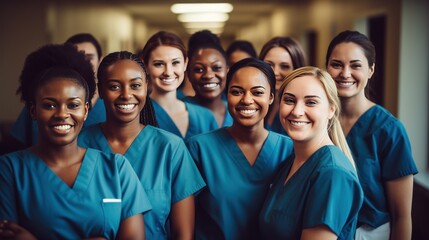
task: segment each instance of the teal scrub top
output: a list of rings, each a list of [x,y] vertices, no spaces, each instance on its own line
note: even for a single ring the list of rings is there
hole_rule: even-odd
[[[124,157],[118,154],[108,154],[89,148],[86,152],[74,184],[71,188],[47,166],[45,162],[28,149],[4,155],[0,159],[0,218],[16,222],[29,231],[38,239],[80,239],[94,237],[103,237],[107,239],[115,239],[121,221],[134,215],[143,213],[150,210],[151,206],[145,192],[141,186],[137,177],[129,163]]]
[[[233,119],[228,110],[227,102],[224,98],[223,100],[224,105],[225,103],[226,109],[226,113],[222,126],[218,127],[218,128],[231,126],[233,122]],[[198,105],[200,106],[195,98],[196,97],[190,97],[188,96],[184,98],[183,101]]]
[[[384,182],[387,181],[418,173],[411,151],[411,145],[405,129],[401,122],[385,109],[379,105],[375,105],[361,116],[351,129],[346,139],[351,150],[355,161],[358,174],[365,196],[364,202],[359,215],[358,226],[366,224],[372,227],[376,228],[390,221],[390,217],[387,199],[384,189]]]
[[[152,210],[144,215],[146,235],[146,239],[170,239],[169,233],[170,229],[168,220],[172,205],[196,193],[205,186],[204,182],[184,143],[182,139],[173,134],[161,129],[147,125],[138,135],[124,155],[129,161],[140,180],[142,185],[146,192],[152,205]],[[108,153],[112,152],[107,140],[103,133],[99,124],[85,128],[80,134],[78,140],[81,146],[91,147]]]
[[[247,239],[258,239],[258,216],[270,184],[276,171],[284,161],[292,154],[293,148],[292,140],[286,136],[270,132],[253,166],[251,166],[241,150],[225,127],[211,132],[194,136],[187,141],[188,148],[207,184],[207,188],[203,189],[197,196],[196,215],[196,239],[224,239],[228,240]]]
[[[16,120],[11,129],[10,134],[16,139],[28,147],[33,145],[37,143],[38,139],[38,129],[37,122],[32,119],[29,109],[25,106]],[[106,121],[106,116],[104,102],[102,99],[98,98],[95,105],[91,109],[88,114],[88,116],[84,123],[84,127],[92,125],[98,123]]]
[[[187,139],[192,136],[198,134],[208,132],[217,129],[218,127],[216,120],[211,111],[206,108],[200,106],[195,104],[184,102],[188,113],[188,117],[189,121],[188,128],[186,132],[185,137],[182,136],[180,131],[172,119],[168,114],[156,101],[152,99],[152,102],[158,124],[158,127],[174,134],[182,138]]]
[[[275,180],[267,196],[260,214],[260,223],[261,239],[300,239],[302,231],[307,228],[311,228],[322,225],[326,226],[338,236],[338,239],[354,239],[358,213],[363,201],[363,193],[353,166],[340,149],[335,146],[331,145],[322,147],[311,156],[285,184],[285,181],[290,171],[293,161],[294,156],[291,157],[291,161],[287,161],[285,165],[281,170]]]
[[[287,133],[283,127],[280,120],[279,112],[277,112],[273,121],[271,125],[266,122],[268,121],[265,121],[265,125],[266,129],[270,130],[271,131],[279,133],[287,136]]]

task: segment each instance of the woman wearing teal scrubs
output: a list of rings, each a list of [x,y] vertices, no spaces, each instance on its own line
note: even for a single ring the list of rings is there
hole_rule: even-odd
[[[359,178],[365,194],[365,200],[359,215],[356,239],[411,239],[412,228],[411,215],[413,188],[413,175],[418,172],[413,159],[410,142],[405,129],[401,122],[385,109],[371,101],[365,93],[365,89],[374,72],[375,66],[375,47],[365,35],[355,31],[344,31],[337,35],[329,45],[326,57],[326,69],[335,81],[342,107],[341,118],[341,124],[354,157]]]
[[[328,73],[314,67],[304,67],[293,71],[286,77],[279,90],[280,109],[279,107],[280,120],[288,135],[292,138],[294,146],[294,154],[286,163],[276,178],[266,199],[260,215],[261,239],[299,239],[303,240],[318,239],[353,239],[359,210],[363,201],[363,193],[356,174],[353,161],[339,122],[340,106],[334,82]]]
[[[147,67],[151,83],[151,91],[150,96],[152,100],[159,128],[166,130],[186,139],[194,135],[210,131],[218,128],[217,123],[211,111],[208,109],[195,104],[187,103],[177,98],[177,89],[183,82],[188,61],[185,47],[181,39],[176,35],[169,32],[161,31],[154,34],[147,42],[142,51],[141,57]]]
[[[148,198],[130,164],[123,156],[116,154],[106,154],[94,149],[81,148],[77,144],[78,135],[88,114],[89,102],[95,90],[94,74],[89,62],[85,61],[85,57],[71,45],[47,45],[32,53],[27,58],[20,79],[20,91],[22,98],[38,125],[39,132],[38,143],[27,149],[4,155],[0,159],[0,239],[89,239],[93,238],[114,239],[144,239],[144,224],[142,214],[151,209]]]
[[[182,139],[171,133],[155,127],[156,123],[150,99],[147,93],[147,78],[145,66],[139,57],[129,52],[124,51],[111,53],[103,59],[98,70],[99,88],[100,96],[105,102],[107,118],[106,122],[86,128],[79,136],[79,144],[92,147],[109,153],[113,152],[122,154],[128,159],[147,193],[153,209],[145,215],[145,221],[146,235],[148,239],[188,239],[193,236],[194,228],[194,193],[198,192],[205,184],[188,151]]]
[[[214,115],[219,127],[231,126],[233,120],[227,109],[227,104],[224,98],[225,80],[228,69],[225,50],[221,46],[219,38],[214,34],[207,30],[203,30],[195,33],[189,38],[188,51],[189,63],[187,67],[187,74],[195,92],[195,96],[184,98],[184,101],[199,105],[209,109]]]
[[[264,119],[270,105],[274,99],[274,74],[270,66],[262,61],[254,58],[247,58],[233,65],[228,73],[226,85],[229,112],[234,119],[232,126],[218,129],[211,132],[191,137],[187,143],[189,149],[207,184],[207,188],[197,195],[196,214],[196,239],[225,239],[229,240],[242,239],[259,239],[258,222],[258,214],[275,172],[283,161],[292,153],[292,142],[289,137],[268,131],[264,127]]]
[[[259,55],[260,59],[268,63],[272,67],[276,77],[276,81],[275,88],[277,92],[287,74],[293,70],[307,65],[305,59],[304,51],[298,41],[290,37],[284,36],[280,37],[274,37],[264,44]],[[279,107],[278,104],[271,105],[265,121],[266,126],[269,130],[283,134],[287,134],[286,133],[281,124],[278,111]]]
[[[38,137],[38,132],[37,123],[32,119],[28,108],[24,107],[12,127],[10,133],[14,140],[18,140],[15,145],[16,149],[21,148],[29,147],[37,143]],[[101,61],[102,53],[101,46],[94,36],[88,33],[80,33],[72,36],[65,42],[72,44],[80,51],[85,53],[86,60],[90,62],[93,68],[94,72],[97,70],[100,59]],[[93,97],[91,100],[91,107],[87,119],[85,120],[84,127],[97,123],[105,121],[106,115],[103,101],[99,98],[96,90]],[[8,150],[12,151],[13,149]]]

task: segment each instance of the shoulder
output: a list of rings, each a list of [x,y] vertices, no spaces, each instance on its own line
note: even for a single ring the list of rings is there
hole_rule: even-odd
[[[176,135],[163,129],[149,125],[146,125],[144,129],[142,130],[143,132],[143,138],[145,138],[147,143],[151,145],[156,144],[160,146],[160,147],[168,145],[170,145],[174,146],[184,144],[183,139]]]
[[[328,145],[330,146],[325,146],[318,150],[313,156],[317,158],[317,160],[315,160],[320,162],[319,167],[319,172],[342,172],[350,174],[355,175],[356,171],[354,167],[348,158],[337,146],[333,145]]]
[[[186,142],[189,143],[196,143],[200,142],[201,143],[205,142],[209,143],[216,139],[220,138],[221,137],[226,135],[224,134],[227,134],[226,128],[224,127],[212,131],[195,135],[189,138]]]

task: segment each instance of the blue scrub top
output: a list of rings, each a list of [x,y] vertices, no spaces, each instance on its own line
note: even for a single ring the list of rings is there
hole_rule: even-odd
[[[384,189],[384,182],[413,174],[417,174],[418,172],[411,153],[411,145],[405,129],[401,122],[385,109],[379,105],[375,105],[362,115],[354,125],[346,138],[354,158],[359,178],[365,195],[365,199],[361,210],[359,214],[358,226],[366,224],[372,227],[376,228],[390,221],[390,217],[387,199]]]
[[[87,149],[76,179],[71,188],[47,166],[45,162],[30,150],[27,149],[4,155],[0,159],[0,219],[5,219],[16,222],[29,231],[38,239],[78,239],[94,237],[103,237],[109,239],[115,239],[121,221],[134,215],[143,213],[150,210],[151,206],[145,192],[141,186],[137,177],[129,163],[124,157],[118,154],[106,154],[94,149]]]
[[[198,134],[204,133],[218,128],[216,120],[211,111],[208,109],[195,104],[184,102],[188,113],[189,122],[187,131],[184,138],[180,131],[172,119],[168,114],[156,101],[152,99],[152,102],[159,127],[160,128],[170,132],[182,138],[187,139],[192,136]]]
[[[338,236],[338,239],[354,239],[358,213],[363,201],[363,193],[353,166],[340,149],[335,146],[331,145],[322,147],[311,156],[285,184],[285,181],[291,169],[294,156],[291,157],[291,161],[287,161],[285,165],[281,170],[275,180],[268,194],[260,214],[260,229],[262,239],[300,239],[302,231],[307,228],[311,228],[322,225],[326,226]]]
[[[203,189],[197,196],[196,215],[196,239],[224,239],[228,240],[245,239],[258,239],[258,218],[259,212],[274,175],[280,164],[292,154],[293,144],[290,138],[270,131],[253,166],[251,166],[241,150],[225,127],[211,132],[194,136],[187,141],[188,148],[207,184],[207,188]]]
[[[232,125],[233,121],[233,119],[228,110],[227,102],[224,98],[223,100],[224,105],[225,103],[226,109],[226,113],[222,126],[218,127],[220,128],[223,127],[227,127]],[[205,106],[200,105],[196,99],[195,97],[188,97],[190,96],[183,98],[183,101],[198,105],[203,107]]]
[[[37,143],[38,139],[38,129],[37,122],[32,119],[30,112],[26,105],[22,110],[11,129],[10,134],[16,139],[28,147],[33,145]],[[84,123],[84,127],[92,125],[96,123],[104,122],[106,119],[105,107],[103,99],[98,98],[93,108],[89,111],[88,116]]]
[[[196,193],[205,186],[204,182],[183,141],[183,140],[175,135],[164,130],[147,125],[138,135],[124,155],[128,159],[147,193],[152,206],[152,210],[144,215],[146,234],[146,239],[170,239],[169,230],[170,230],[168,219],[172,205]],[[112,152],[107,140],[103,133],[99,124],[85,128],[80,134],[78,140],[80,145],[95,148],[108,153]]]

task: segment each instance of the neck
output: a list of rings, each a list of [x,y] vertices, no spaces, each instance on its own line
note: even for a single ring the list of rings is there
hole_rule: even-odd
[[[222,109],[224,108],[224,104],[222,99],[220,96],[216,98],[212,99],[204,99],[200,97],[196,96],[195,97],[195,98],[199,104],[203,106],[212,110],[212,111],[219,110],[221,107]]]
[[[302,162],[304,162],[309,158],[319,149],[324,146],[329,145],[333,145],[332,141],[329,137],[328,133],[326,131],[326,134],[321,135],[318,137],[309,141],[295,141],[294,139],[294,145],[295,161]]]
[[[46,162],[49,165],[69,165],[72,160],[73,162],[76,157],[78,152],[83,150],[85,150],[77,145],[77,138],[72,143],[62,146],[57,145],[53,146],[49,144],[45,141],[39,139],[39,143],[31,148],[33,152]]]
[[[117,122],[111,121],[107,121],[101,125],[103,133],[108,140],[113,140],[124,143],[129,141],[130,140],[134,140],[136,137],[145,126],[139,122],[139,119],[137,119],[133,121],[128,123]]]
[[[353,97],[340,97],[341,103],[341,116],[349,119],[354,118],[356,118],[360,116],[371,107],[375,104],[365,97],[363,93]]]
[[[232,126],[227,128],[228,131],[233,138],[238,142],[242,142],[255,143],[259,142],[264,141],[268,135],[269,131],[264,128],[264,124],[263,121],[261,121],[255,125],[250,127],[244,126],[237,124],[234,122]]]
[[[164,109],[173,110],[177,108],[177,104],[181,103],[182,101],[177,98],[177,94],[176,91],[166,92],[161,92],[163,93],[156,91],[152,91],[152,92],[150,95],[151,99],[155,100],[158,104],[164,108]]]

